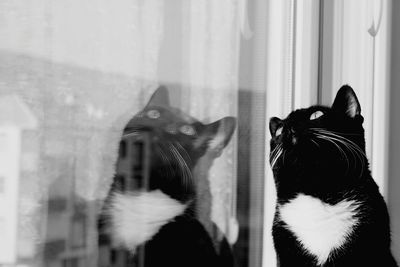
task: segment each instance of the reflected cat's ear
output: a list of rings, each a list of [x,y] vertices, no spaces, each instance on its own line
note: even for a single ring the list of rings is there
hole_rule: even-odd
[[[169,93],[167,87],[163,86],[160,86],[153,94],[150,99],[147,105],[148,106],[170,107],[169,95]]]
[[[275,136],[276,135],[276,131],[282,126],[282,120],[276,117],[272,117],[270,120],[269,124],[269,128],[271,136]]]
[[[226,117],[224,118],[209,124],[205,125],[205,129],[198,138],[195,143],[196,147],[206,146],[207,151],[209,151],[213,153],[216,158],[221,155],[223,150],[229,142],[235,130],[236,126],[236,118],[232,117]]]
[[[359,102],[355,93],[351,87],[347,85],[343,85],[339,90],[332,106],[332,109],[342,113],[344,113],[348,116],[354,119],[357,115],[361,115],[361,107]]]

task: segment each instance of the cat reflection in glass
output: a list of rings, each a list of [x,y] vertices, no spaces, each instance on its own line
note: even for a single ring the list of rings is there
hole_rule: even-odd
[[[233,266],[233,259],[230,246],[225,238],[217,247],[209,233],[197,218],[198,203],[196,201],[196,193],[198,182],[193,174],[193,170],[201,157],[206,154],[213,159],[219,156],[231,138],[236,126],[236,118],[227,117],[209,124],[204,124],[179,110],[170,106],[168,91],[165,87],[160,87],[153,95],[145,108],[134,116],[126,125],[120,146],[120,154],[117,165],[117,174],[114,178],[99,219],[99,266],[136,266],[151,267],[172,266],[176,267],[199,266]]]
[[[275,117],[270,120],[271,145],[270,161],[277,190],[277,202],[273,227],[273,237],[279,265],[283,267],[318,266],[381,266],[388,267],[397,266],[390,250],[390,232],[388,211],[384,200],[380,193],[377,185],[372,178],[365,152],[365,142],[360,103],[351,87],[345,85],[339,90],[331,107],[317,106],[295,110],[282,120]]]

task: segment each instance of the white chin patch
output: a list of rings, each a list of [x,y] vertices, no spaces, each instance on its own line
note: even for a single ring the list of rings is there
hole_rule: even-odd
[[[323,265],[328,259],[332,251],[339,248],[344,245],[354,230],[358,222],[356,217],[357,213],[358,203],[352,200],[343,200],[335,205],[331,205],[324,202],[317,198],[302,194],[298,194],[294,199],[287,203],[280,206],[279,209],[280,219],[287,224],[287,228],[291,231],[302,245],[311,255],[315,256],[319,265]]]
[[[109,230],[116,245],[122,246],[127,249],[134,251],[137,246],[151,239],[160,229],[164,225],[183,213],[187,206],[172,198],[158,190],[147,192],[140,192],[133,194],[113,193],[111,198],[110,205],[107,211],[111,219],[111,227]]]

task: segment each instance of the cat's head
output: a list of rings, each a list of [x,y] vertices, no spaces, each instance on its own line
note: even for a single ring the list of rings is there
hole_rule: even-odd
[[[169,100],[169,94],[166,87],[160,87],[155,92],[145,107],[128,122],[124,130],[122,140],[126,148],[125,155],[130,158],[133,173],[145,174],[128,178],[135,180],[131,185],[126,187],[125,190],[159,190],[177,200],[186,201],[194,197],[195,183],[192,171],[198,160],[207,152],[215,157],[219,156],[231,138],[236,126],[236,119],[232,117],[226,117],[209,124],[204,124],[180,110],[171,106]]]
[[[272,137],[270,143],[271,149],[270,162],[276,178],[294,179],[290,182],[296,183],[310,182],[314,184],[324,183],[328,186],[333,184],[341,177],[359,177],[368,168],[365,153],[365,145],[363,123],[360,104],[355,93],[350,86],[345,85],[339,90],[331,107],[319,106],[312,106],[308,108],[293,111],[283,120],[275,117],[270,119],[269,129]]]

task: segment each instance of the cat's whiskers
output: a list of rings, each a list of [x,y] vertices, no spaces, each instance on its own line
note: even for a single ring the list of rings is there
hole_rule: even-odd
[[[270,153],[270,162],[271,160],[275,155],[276,151],[282,146],[280,144],[276,146]]]
[[[271,151],[271,155],[275,155],[273,154],[283,145],[280,144],[278,145]]]
[[[347,148],[347,149],[352,155],[355,160],[357,163],[356,156],[360,162],[361,168],[360,176],[363,174],[364,170],[364,166],[366,162],[366,156],[359,146],[352,141],[340,135],[328,130],[317,128],[313,128],[314,131],[320,138],[324,136],[325,140],[329,140],[337,145],[336,142],[342,145]]]
[[[335,131],[327,130],[323,128],[311,128],[311,130],[322,131],[327,132],[338,135],[343,136],[343,135],[347,136],[345,135],[352,136],[359,136],[363,134],[351,133],[344,133]]]
[[[362,163],[362,165],[364,165],[366,160],[366,156],[359,146],[350,140],[346,138],[336,134],[332,133],[329,131],[323,130],[322,133],[326,133],[324,134],[331,137],[329,138],[332,138],[346,145],[349,145],[349,149],[351,149],[359,159]]]
[[[271,153],[270,162],[272,170],[274,167],[274,166],[281,155],[282,155],[283,151],[282,144],[279,144]]]
[[[273,169],[277,161],[282,154],[283,149],[280,149],[277,154],[277,155],[273,160],[271,164],[271,168]]]
[[[179,149],[178,150],[182,151],[185,155],[187,160],[190,161],[191,161],[191,158],[184,147],[178,142],[174,142],[175,147]]]
[[[187,181],[190,182],[192,178],[192,173],[189,168],[188,163],[191,164],[191,159],[185,148],[178,142],[175,142],[172,144],[179,156],[183,162],[185,167],[185,169],[187,176]],[[181,151],[185,154],[183,156],[180,151]],[[186,160],[184,158],[185,156]],[[189,182],[188,184],[190,184]]]
[[[365,157],[366,157],[365,153],[362,150],[357,144],[347,138],[344,137],[340,135],[336,134],[333,132],[325,130],[320,131],[329,135],[331,135],[342,140],[351,144],[353,148],[357,150],[359,153]]]
[[[185,161],[182,156],[173,144],[169,144],[171,149],[171,151],[174,155],[179,164],[178,164],[181,170],[181,173],[183,177],[184,183],[186,188],[189,188],[192,176],[190,169]]]
[[[357,157],[360,161],[361,162],[363,163],[363,159],[359,154],[357,150],[356,150],[354,146],[351,145],[351,144],[336,138],[332,137],[329,137],[334,140],[335,140],[340,143],[341,143],[347,147],[351,152],[353,155]]]
[[[345,172],[348,172],[350,165],[349,160],[346,154],[342,148],[337,144],[336,143],[335,141],[328,137],[321,135],[316,134],[317,138],[319,138],[327,141],[333,144],[339,151],[339,152],[343,157],[346,161],[347,167],[347,171]],[[353,152],[351,152],[353,156],[353,158],[355,158],[353,154]]]
[[[349,146],[348,148],[352,151],[352,154],[354,151],[354,155],[358,158],[360,162],[361,168],[360,177],[364,171],[365,159],[366,157],[363,151],[356,145],[350,144],[352,143],[346,143],[350,145]],[[340,142],[340,140],[337,141]],[[333,138],[332,136],[331,138]],[[345,143],[344,141],[343,143]]]
[[[183,178],[183,184],[185,188],[188,188],[188,184],[185,169],[184,171],[183,166],[181,158],[179,157],[179,153],[177,154],[174,146],[170,144],[168,144],[169,148],[170,148],[169,151],[172,157],[177,163],[178,164],[174,165],[179,167],[179,170]]]
[[[340,150],[342,154],[346,157],[348,165],[349,165],[349,161],[347,156],[343,149],[341,149],[339,145],[336,143],[338,143],[344,146],[351,154],[355,163],[357,160],[357,158],[360,159],[359,157],[352,147],[347,143],[335,138],[325,135],[318,134],[319,137],[331,142],[332,143]]]
[[[320,132],[325,133],[330,135],[338,137],[338,138],[346,140],[348,142],[353,144],[357,146],[357,144],[356,144],[352,141],[347,138],[342,136],[343,135],[339,135],[342,133],[339,133],[332,131],[324,129],[320,129],[316,131]],[[319,128],[314,128],[317,129]],[[348,134],[351,135],[353,134]]]
[[[161,156],[161,157],[167,165],[168,166],[167,170],[171,176],[174,176],[174,172],[173,167],[170,160],[170,157],[167,156],[161,147],[156,146],[156,149],[157,147],[159,153]]]
[[[320,147],[320,146],[316,141],[311,138],[310,137],[310,141],[314,143],[319,149]]]
[[[192,174],[191,169],[188,165],[192,165],[191,158],[184,147],[178,142],[173,143],[175,144],[176,151],[182,160],[184,164],[185,169],[187,176],[186,175],[187,185],[191,187],[190,183],[191,183],[193,178]],[[185,154],[183,156],[179,151],[181,151]]]

